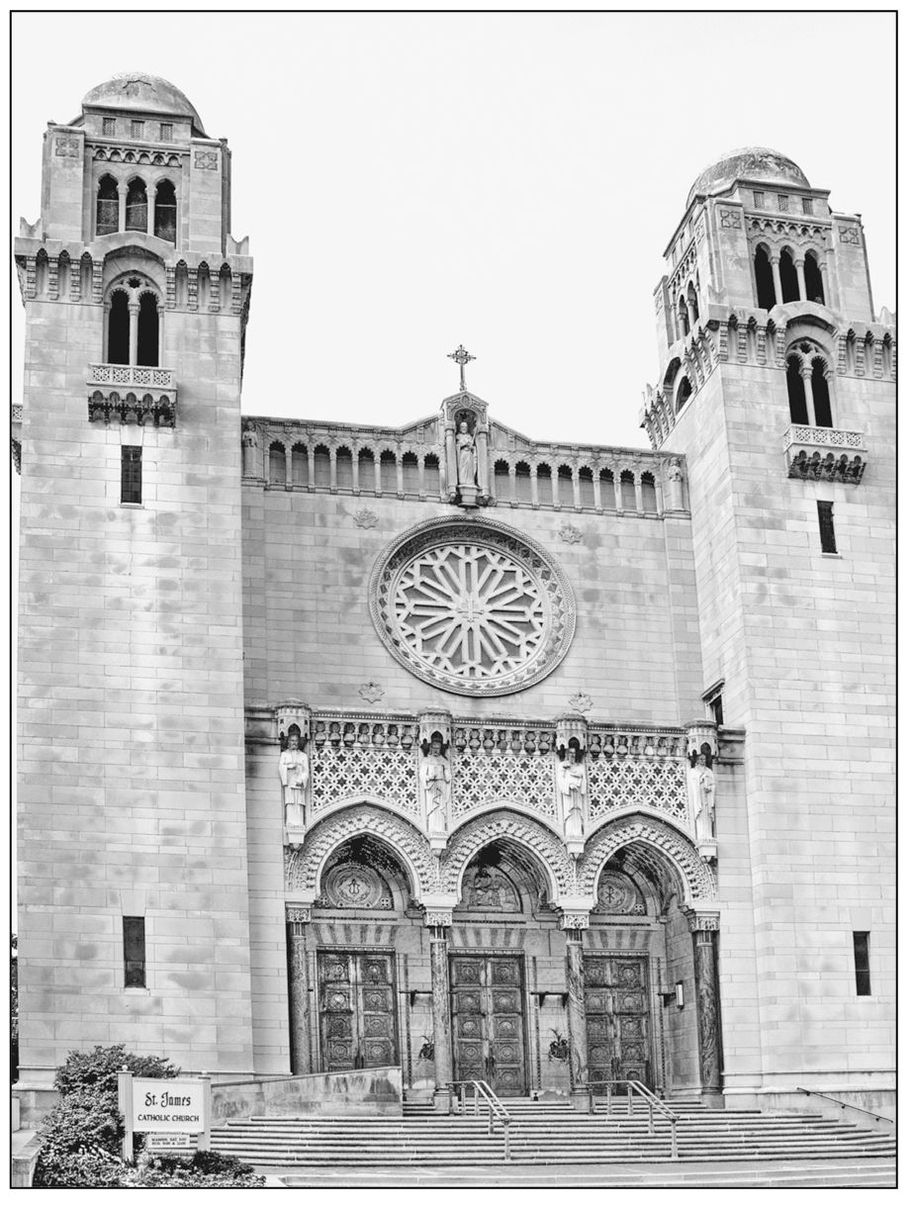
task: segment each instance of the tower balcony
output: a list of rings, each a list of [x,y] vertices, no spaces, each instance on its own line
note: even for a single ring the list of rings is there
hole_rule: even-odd
[[[866,463],[862,456],[866,451],[863,432],[793,424],[788,427],[783,437],[788,477],[797,479],[835,481],[856,485],[861,482]]]
[[[90,421],[150,424],[160,427],[175,427],[177,396],[175,371],[169,368],[115,364],[95,363],[89,365],[87,373],[88,399],[88,415]]]

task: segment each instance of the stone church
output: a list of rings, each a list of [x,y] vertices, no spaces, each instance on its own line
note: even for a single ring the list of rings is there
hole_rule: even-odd
[[[447,371],[458,390],[403,426],[285,419],[240,393],[254,261],[231,231],[231,156],[179,89],[155,76],[119,75],[87,92],[76,119],[45,131],[39,219],[23,225],[14,249],[26,319],[25,398],[13,417],[14,456],[21,469],[19,772],[20,1097],[27,1118],[46,1104],[55,1068],[71,1049],[119,1043],[227,1081],[381,1068],[406,1097],[447,1109],[453,1082],[484,1078],[498,1095],[587,1099],[590,1090],[637,1080],[666,1097],[697,1095],[738,1107],[798,1104],[804,1086],[880,1106],[893,1097],[893,437],[896,353],[893,315],[874,312],[863,226],[785,155],[757,146],[730,153],[698,175],[670,227],[654,303],[659,370],[642,403],[643,449],[544,440],[500,423],[496,407],[471,391],[471,354],[459,346]]]

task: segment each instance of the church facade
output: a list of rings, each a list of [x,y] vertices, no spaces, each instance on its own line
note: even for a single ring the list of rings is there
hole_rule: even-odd
[[[40,217],[15,242],[27,328],[25,401],[14,417],[14,450],[21,467],[19,774],[20,1099],[38,1111],[68,1050],[120,1042],[224,1079],[369,1069],[395,1070],[406,1095],[447,1107],[453,1081],[485,1079],[499,1095],[559,1095],[585,1106],[590,1090],[633,1078],[666,1096],[697,1094],[735,1106],[799,1103],[803,1086],[879,1106],[893,1097],[893,437],[896,358],[893,316],[873,313],[863,229],[783,155],[755,147],[724,157],[696,180],[668,247],[655,305],[660,377],[643,399],[643,450],[543,441],[510,429],[466,383],[471,355],[457,348],[460,389],[405,427],[280,419],[240,393],[253,266],[247,244],[230,235],[231,156],[176,87],[154,77],[119,76],[89,91],[75,121],[46,131]]]

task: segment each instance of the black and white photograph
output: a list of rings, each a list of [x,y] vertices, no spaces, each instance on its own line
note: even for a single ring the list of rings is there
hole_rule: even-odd
[[[300,1190],[328,1198],[371,1189],[535,1190],[896,1188],[896,750],[897,12],[892,10],[274,11],[29,9],[10,13],[10,354],[11,1188]]]

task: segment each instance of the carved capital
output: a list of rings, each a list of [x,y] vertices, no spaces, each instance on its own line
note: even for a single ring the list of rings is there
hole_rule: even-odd
[[[286,922],[305,924],[311,922],[311,906],[303,904],[286,903]]]
[[[436,907],[432,908],[425,908],[424,922],[425,926],[430,928],[437,927],[448,927],[452,926],[453,920],[453,915],[452,908],[447,908]]]
[[[589,925],[589,911],[566,911],[562,910],[560,913],[559,924],[559,929],[563,931],[588,929]]]
[[[689,930],[693,933],[699,932],[720,931],[720,915],[718,911],[697,909],[685,911],[685,915],[689,926]]]

